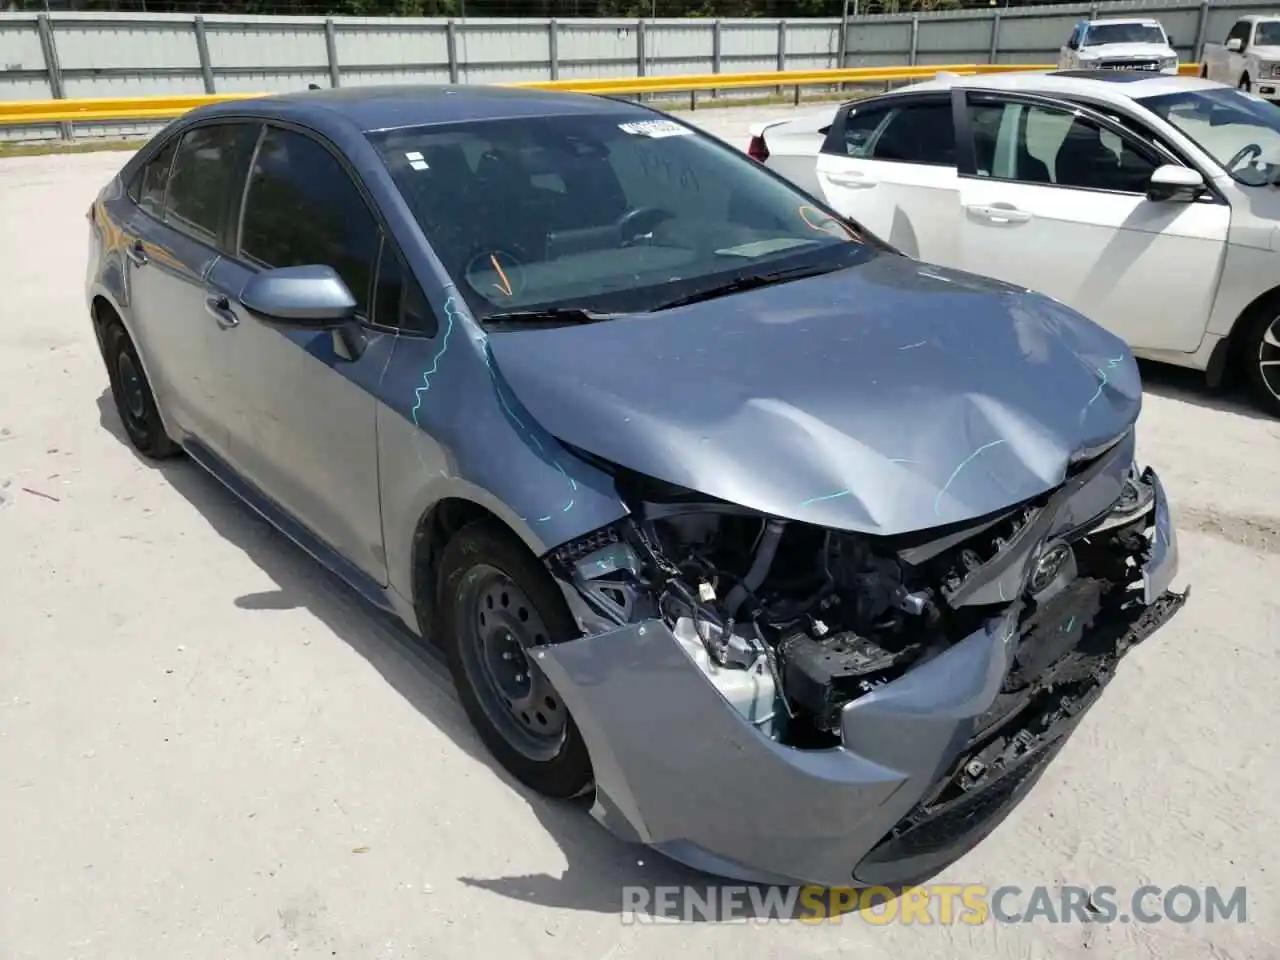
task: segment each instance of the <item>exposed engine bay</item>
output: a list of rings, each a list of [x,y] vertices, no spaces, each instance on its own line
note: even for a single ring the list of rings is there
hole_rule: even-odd
[[[957,528],[937,528],[898,537],[874,537],[765,516],[645,479],[629,490],[633,518],[563,546],[549,558],[563,582],[570,582],[606,624],[660,617],[724,697],[767,737],[793,748],[827,748],[840,743],[840,711],[850,703],[943,652],[1017,603],[1018,649],[998,707],[979,732],[988,735],[956,779],[973,781],[1007,743],[994,735],[1007,720],[1034,707],[1047,715],[1072,709],[1067,687],[1090,688],[1121,656],[1127,628],[1142,612],[1141,566],[1149,554],[1153,490],[1135,468],[1129,469],[1119,499],[1068,529],[1045,536],[1049,516],[1072,490],[1067,487]],[[1096,642],[1086,635],[1104,610],[1127,613],[1115,635]]]

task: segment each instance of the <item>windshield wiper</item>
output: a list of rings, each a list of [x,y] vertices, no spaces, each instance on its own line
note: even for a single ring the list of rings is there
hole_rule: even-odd
[[[494,313],[484,317],[481,322],[486,325],[507,323],[524,325],[549,324],[562,325],[599,322],[616,318],[620,314],[602,313],[579,307],[551,307],[545,308]]]
[[[688,305],[713,299],[729,294],[834,272],[845,268],[842,266],[807,266],[769,272],[749,274],[710,288],[706,288],[678,298],[663,302],[650,309],[658,311]]]

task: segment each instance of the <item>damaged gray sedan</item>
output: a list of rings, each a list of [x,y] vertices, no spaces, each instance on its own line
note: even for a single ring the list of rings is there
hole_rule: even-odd
[[[1124,343],[1050,298],[902,256],[729,146],[640,105],[590,97],[476,87],[325,90],[204,107],[174,123],[126,165],[90,209],[89,308],[120,416],[135,448],[153,459],[185,452],[367,598],[444,648],[467,714],[498,760],[524,783],[552,797],[593,796],[593,815],[614,832],[695,867],[743,880],[840,886],[920,881],[979,843],[1029,790],[1132,649],[1175,614],[1187,596],[1170,590],[1178,559],[1168,504],[1156,474],[1134,462],[1142,386]]]

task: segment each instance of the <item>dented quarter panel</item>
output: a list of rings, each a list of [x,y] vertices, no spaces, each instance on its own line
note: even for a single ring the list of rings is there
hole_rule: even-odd
[[[440,312],[440,330],[433,339],[401,337],[380,384],[383,405],[379,412],[379,445],[388,563],[397,590],[411,596],[413,534],[423,513],[442,499],[453,497],[474,501],[499,517],[538,555],[565,541],[623,517],[627,512],[614,488],[612,479],[569,453],[535,421],[517,401],[490,360],[486,338],[454,295],[445,295]]]
[[[495,359],[515,395],[550,434],[599,456],[648,475],[773,515],[859,532],[893,534],[970,520],[1046,492],[1061,483],[1074,456],[1120,436],[1138,417],[1142,394],[1136,365],[1125,343],[1053,300],[1009,286],[885,253],[847,270],[651,314],[568,328],[496,334],[490,339]]]

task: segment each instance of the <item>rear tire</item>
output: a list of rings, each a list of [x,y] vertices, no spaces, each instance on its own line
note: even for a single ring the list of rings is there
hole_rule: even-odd
[[[1251,393],[1256,404],[1267,413],[1280,419],[1280,298],[1272,298],[1258,306],[1258,310],[1241,332],[1242,337],[1239,347],[1239,360],[1244,366],[1244,372]]]
[[[170,458],[181,453],[181,448],[167,435],[152,391],[134,345],[123,325],[113,320],[106,325],[103,335],[103,354],[108,372],[111,391],[117,411],[130,443],[139,454],[150,459],[159,460]]]
[[[437,601],[437,632],[465,711],[483,741],[501,765],[526,786],[551,798],[567,799],[584,793],[592,782],[592,770],[585,743],[561,699],[539,668],[524,652],[528,647],[574,639],[580,632],[559,589],[545,567],[499,522],[487,518],[467,525],[450,540],[441,555]]]

